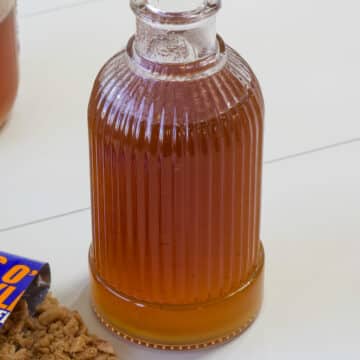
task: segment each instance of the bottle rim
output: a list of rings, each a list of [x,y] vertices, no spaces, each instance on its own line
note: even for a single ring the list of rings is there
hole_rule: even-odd
[[[203,3],[195,9],[183,11],[166,11],[156,7],[149,3],[149,0],[130,0],[130,6],[135,14],[137,16],[148,22],[163,24],[183,25],[198,22],[213,16],[221,7],[222,0],[203,0]]]

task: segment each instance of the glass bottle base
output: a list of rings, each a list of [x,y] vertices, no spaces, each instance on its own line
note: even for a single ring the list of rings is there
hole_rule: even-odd
[[[90,259],[92,300],[93,308],[97,316],[106,327],[116,334],[134,343],[148,347],[165,350],[193,350],[221,344],[229,341],[246,330],[256,318],[260,310],[263,296],[264,264],[264,254],[263,247],[261,247],[260,257],[257,269],[243,286],[236,291],[222,298],[207,303],[183,305],[169,305],[148,303],[127,297],[112,290],[96,275]]]

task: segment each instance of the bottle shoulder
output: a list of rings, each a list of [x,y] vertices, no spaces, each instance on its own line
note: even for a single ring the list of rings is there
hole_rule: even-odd
[[[194,79],[182,78],[176,76],[165,78],[161,76],[147,76],[135,69],[129,58],[126,50],[121,51],[109,60],[100,71],[94,83],[89,106],[89,112],[93,112],[92,117],[99,117],[104,118],[110,116],[134,117],[140,121],[150,121],[154,123],[174,123],[175,117],[177,122],[200,123],[218,117],[230,111],[236,111],[249,102],[251,97],[262,114],[264,106],[262,94],[257,78],[245,60],[234,50],[230,47],[226,46],[225,54],[226,58],[222,67],[217,71],[208,76],[199,77]]]

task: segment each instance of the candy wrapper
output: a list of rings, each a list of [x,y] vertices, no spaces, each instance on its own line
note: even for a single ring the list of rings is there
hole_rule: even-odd
[[[18,302],[23,299],[27,302],[30,313],[34,312],[36,308],[45,298],[50,286],[50,266],[46,263],[40,262],[13,255],[0,251],[0,328],[4,325]]]

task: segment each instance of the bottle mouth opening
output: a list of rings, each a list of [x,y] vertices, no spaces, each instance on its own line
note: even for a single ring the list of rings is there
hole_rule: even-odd
[[[130,0],[130,5],[135,14],[146,21],[162,24],[173,24],[178,25],[196,23],[214,15],[221,7],[221,0],[204,0],[192,1],[191,4],[196,3],[192,8],[190,5],[188,7],[184,6],[175,7],[171,6],[167,8],[160,6],[161,0]],[[186,5],[190,1],[185,1],[182,5]],[[180,0],[176,1],[181,4]]]

